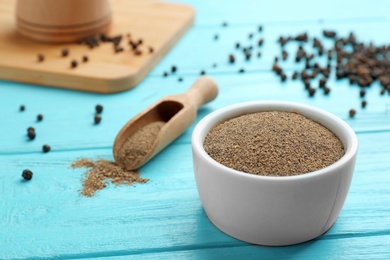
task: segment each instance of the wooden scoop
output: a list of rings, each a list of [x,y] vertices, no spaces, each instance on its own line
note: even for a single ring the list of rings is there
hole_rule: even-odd
[[[165,122],[158,134],[151,148],[144,157],[142,161],[129,167],[126,165],[126,170],[134,170],[139,168],[183,133],[196,119],[198,108],[204,104],[214,99],[218,93],[218,87],[216,82],[210,77],[202,76],[197,80],[187,92],[179,94],[166,96],[138,114],[124,125],[117,135],[114,143],[113,150],[114,158],[118,163],[119,153],[120,149],[127,139],[141,128],[146,125],[157,121],[161,121]]]

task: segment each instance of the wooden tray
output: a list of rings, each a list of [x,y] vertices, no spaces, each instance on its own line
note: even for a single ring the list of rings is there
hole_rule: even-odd
[[[103,93],[113,93],[129,89],[137,85],[179,39],[193,23],[195,12],[193,8],[187,5],[167,3],[148,0],[143,1],[117,0],[110,0],[113,13],[113,20],[110,30],[106,35],[113,36],[122,34],[123,38],[120,45],[124,48],[123,52],[115,53],[112,43],[102,43],[97,47],[90,49],[86,44],[60,44],[52,45],[33,41],[23,37],[16,32],[15,17],[14,18],[16,0],[0,0],[0,78],[3,79],[53,87],[57,87]],[[135,55],[128,43],[127,33],[131,35],[131,39],[135,40],[142,39],[143,43],[140,48],[142,55]],[[68,57],[62,57],[61,51],[64,47],[70,51]],[[44,62],[37,62],[38,53],[44,54],[45,58]],[[78,66],[72,69],[70,64],[73,59],[78,60]],[[82,62],[82,55],[86,55],[90,58],[88,62]],[[153,47],[153,53],[149,52],[149,47]]]

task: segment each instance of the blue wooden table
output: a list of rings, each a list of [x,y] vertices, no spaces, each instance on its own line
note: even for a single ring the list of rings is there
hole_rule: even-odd
[[[366,99],[369,105],[364,109],[360,108],[359,87],[349,85],[348,80],[336,80],[333,71],[328,82],[331,92],[328,96],[318,93],[312,98],[303,89],[302,82],[289,80],[283,83],[271,70],[274,57],[280,55],[280,47],[276,42],[280,35],[294,35],[304,32],[326,43],[321,30],[332,29],[344,37],[353,31],[362,42],[380,44],[390,44],[390,2],[385,0],[371,1],[258,1],[254,0],[234,1],[217,0],[213,1],[187,0],[197,11],[196,23],[192,28],[135,89],[121,93],[106,95],[80,92],[5,81],[0,82],[0,258],[8,259],[85,258],[130,259],[220,259],[233,258],[312,259],[390,259],[390,94],[379,95],[380,88],[377,82],[367,90]],[[219,97],[199,110],[197,121],[216,109],[232,104],[246,101],[272,99],[300,102],[322,108],[342,118],[356,131],[359,141],[359,153],[352,183],[347,200],[337,222],[329,232],[310,242],[288,247],[265,247],[248,244],[227,236],[212,225],[205,214],[198,196],[192,167],[190,136],[196,122],[178,139],[139,170],[142,176],[150,179],[149,183],[132,186],[109,186],[91,198],[79,196],[85,169],[69,169],[73,160],[84,157],[113,160],[112,147],[115,136],[126,121],[163,96],[186,91],[199,75],[202,69],[220,85]],[[236,41],[262,51],[261,57],[252,57],[248,62],[235,48]],[[296,64],[291,54],[287,61],[280,62],[289,78],[295,69],[302,69],[302,64]],[[98,125],[93,124],[95,104],[103,104],[102,122]],[[21,173],[26,167],[34,172],[33,180],[22,182]],[[37,135],[34,141],[28,141],[25,130],[30,126],[35,127]],[[178,68],[176,74],[163,77],[163,71],[169,71],[173,64]],[[48,153],[42,153],[42,144],[49,144],[53,149]],[[354,119],[349,118],[348,111],[353,107],[358,111]],[[236,54],[236,62],[229,65],[228,58],[229,53]],[[258,38],[264,38],[263,47],[256,47]],[[42,122],[36,122],[36,116],[41,113],[45,116]],[[24,112],[18,111],[21,104],[27,106]],[[286,48],[296,49],[297,45],[293,43]],[[262,24],[263,32],[257,31]],[[244,73],[237,72],[243,67]]]

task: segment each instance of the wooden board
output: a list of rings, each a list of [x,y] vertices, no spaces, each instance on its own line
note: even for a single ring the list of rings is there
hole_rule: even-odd
[[[101,43],[98,47],[91,49],[85,44],[62,44],[52,45],[33,41],[16,33],[14,11],[16,0],[1,0],[0,5],[0,78],[13,81],[17,81],[41,85],[104,93],[113,93],[129,89],[137,85],[179,39],[193,23],[195,11],[189,5],[166,3],[155,1],[143,1],[111,0],[111,7],[113,11],[113,21],[108,36],[123,34],[121,45],[125,50],[116,54],[112,43]],[[135,55],[128,43],[127,33],[131,33],[131,39],[137,40],[142,38],[143,42],[140,49],[143,55]],[[37,62],[37,53],[45,54],[45,62]],[[60,56],[63,48],[69,48],[69,55],[65,57]],[[70,64],[73,59],[77,60],[79,65],[72,69]],[[89,56],[89,61],[85,63],[81,62],[83,54]],[[149,53],[149,46],[153,48],[153,53]]]

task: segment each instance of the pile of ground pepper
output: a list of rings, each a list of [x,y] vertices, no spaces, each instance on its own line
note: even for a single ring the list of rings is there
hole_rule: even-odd
[[[240,171],[253,174],[269,176],[286,176],[297,175],[315,171],[326,167],[338,161],[345,153],[343,144],[335,134],[320,124],[309,119],[304,116],[297,113],[289,112],[269,111],[271,112],[261,112],[243,115],[226,121],[215,126],[206,136],[204,142],[204,149],[214,160],[230,168]]]
[[[149,179],[141,178],[138,170],[128,171],[125,170],[116,163],[108,160],[101,159],[94,161],[89,159],[83,158],[82,159],[74,161],[71,166],[73,168],[87,168],[86,174],[85,178],[83,182],[83,187],[81,191],[81,195],[91,197],[95,194],[96,191],[100,190],[105,188],[109,182],[111,182],[116,185],[131,185],[135,183],[146,183]]]
[[[81,195],[92,197],[97,191],[105,188],[109,182],[111,182],[116,185],[131,185],[135,183],[145,183],[149,179],[141,178],[138,170],[133,168],[141,161],[145,159],[145,157],[153,147],[154,143],[159,132],[165,122],[161,121],[156,121],[142,127],[126,139],[119,150],[118,155],[115,162],[102,159],[95,161],[84,158],[77,160],[71,164],[71,168],[87,168],[85,179],[83,181],[83,187],[81,191]]]

